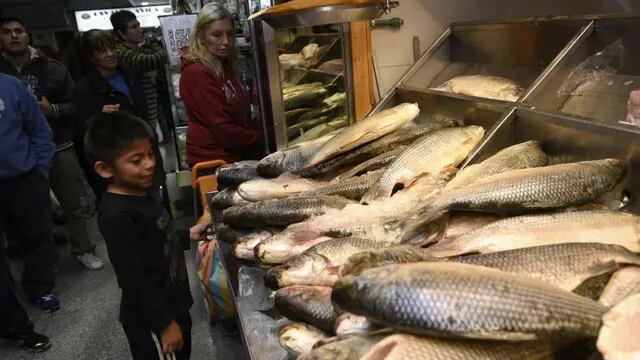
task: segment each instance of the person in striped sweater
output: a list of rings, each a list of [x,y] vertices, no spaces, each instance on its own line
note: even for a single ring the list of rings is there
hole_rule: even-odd
[[[164,65],[168,60],[167,54],[161,46],[159,42],[153,41],[149,38],[145,39],[143,30],[134,13],[127,10],[122,10],[113,13],[110,18],[115,33],[118,39],[116,43],[116,52],[120,62],[136,73],[140,80],[140,84],[144,93],[148,111],[148,120],[157,132],[159,141],[162,141],[163,135],[159,125],[159,115],[158,92],[156,82],[156,77],[158,72],[163,70]]]

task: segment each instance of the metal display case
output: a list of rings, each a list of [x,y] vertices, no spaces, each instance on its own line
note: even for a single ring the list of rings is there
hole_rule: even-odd
[[[549,73],[539,87],[535,88],[524,102],[531,107],[547,112],[563,113],[577,118],[581,118],[607,125],[626,128],[638,131],[638,127],[627,124],[627,102],[631,91],[640,89],[640,18],[604,18],[594,18],[584,33],[572,46],[566,57],[555,67]]]
[[[315,18],[309,14],[304,20],[294,16],[272,17],[251,22],[257,80],[259,91],[261,113],[265,127],[265,136],[269,143],[275,144],[277,149],[285,148],[292,142],[310,130],[315,129],[309,134],[323,134],[352,123],[354,119],[353,83],[350,44],[350,23],[325,24],[322,16]],[[317,84],[309,91],[318,93],[292,93],[296,85]],[[334,103],[341,93],[346,96]],[[332,67],[327,69],[328,62],[332,62]],[[290,95],[301,95],[297,99]]]

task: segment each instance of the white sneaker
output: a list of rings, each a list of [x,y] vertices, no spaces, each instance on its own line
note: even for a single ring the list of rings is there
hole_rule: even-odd
[[[98,270],[103,268],[104,267],[104,263],[97,257],[94,254],[90,253],[84,253],[84,254],[76,256],[76,259],[89,270]]]

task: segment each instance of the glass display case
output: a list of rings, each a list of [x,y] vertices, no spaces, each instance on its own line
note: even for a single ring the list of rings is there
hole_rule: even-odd
[[[267,20],[252,21],[251,28],[254,41],[254,62],[257,72],[261,112],[267,140],[271,145],[270,152],[323,136],[350,124],[354,121],[354,110],[352,68],[350,45],[350,26],[348,22],[333,24],[314,24],[312,17],[304,21],[286,21],[279,19],[274,22]]]

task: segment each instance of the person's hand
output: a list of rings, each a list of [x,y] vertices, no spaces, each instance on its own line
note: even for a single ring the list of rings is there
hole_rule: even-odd
[[[162,331],[161,338],[162,347],[163,353],[168,353],[178,351],[183,348],[183,337],[181,329],[177,323],[173,319],[170,324]]]
[[[195,225],[190,228],[190,241],[209,241],[213,240],[213,230],[210,226],[211,220],[210,214],[207,209],[205,212],[198,220]]]
[[[42,98],[38,103],[41,109],[41,110],[46,118],[51,118],[53,115],[53,107],[46,97],[42,96]]]
[[[120,104],[108,104],[103,106],[102,111],[106,113],[114,113],[119,111],[120,109]]]

